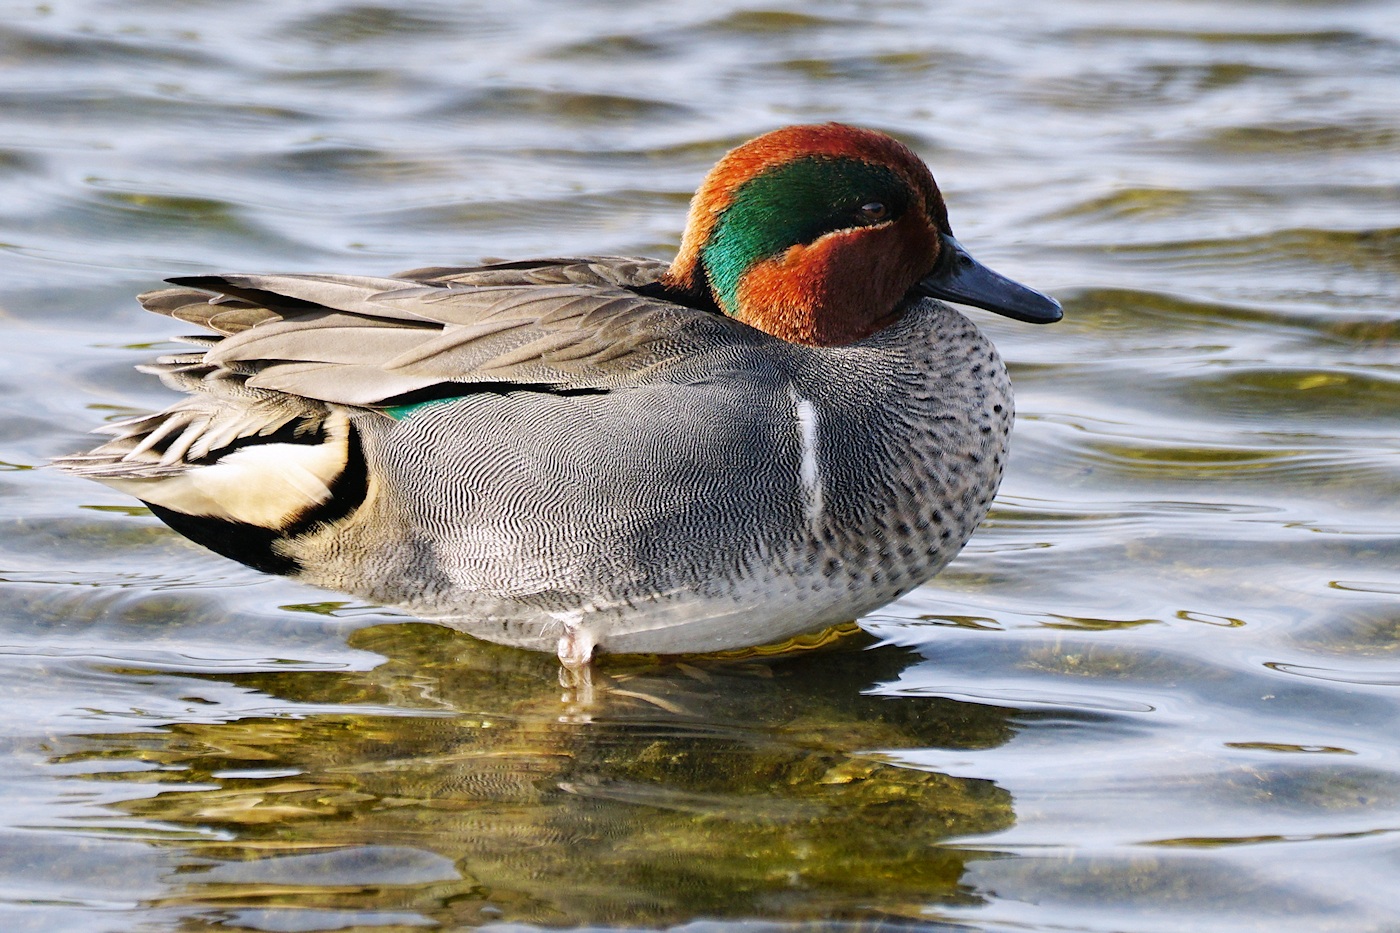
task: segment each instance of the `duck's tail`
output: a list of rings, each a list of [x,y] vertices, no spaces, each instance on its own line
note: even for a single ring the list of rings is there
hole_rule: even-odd
[[[298,568],[277,543],[345,513],[365,498],[364,464],[355,431],[347,411],[339,406],[246,385],[250,372],[206,362],[204,351],[167,356],[141,368],[187,396],[165,411],[108,424],[95,432],[112,438],[91,451],[57,459],[54,465],[66,472],[98,481],[144,502],[171,527],[212,550],[267,572],[292,573]],[[141,296],[146,307],[207,326],[226,334],[247,328],[269,313],[251,306],[220,308],[210,305],[206,296],[188,289],[170,289]],[[214,347],[221,337],[195,337],[189,341]],[[175,312],[188,307],[197,310],[199,319]]]

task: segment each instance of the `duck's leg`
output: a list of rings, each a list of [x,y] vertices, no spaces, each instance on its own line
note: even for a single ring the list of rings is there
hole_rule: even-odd
[[[560,680],[562,686],[573,686],[582,683],[591,683],[591,660],[595,645],[593,634],[576,621],[571,620],[565,623],[565,630],[558,640],[557,652],[561,665]]]
[[[596,642],[592,633],[582,625],[581,613],[568,613],[569,617],[563,620],[564,631],[557,642],[557,653],[560,661],[564,668],[573,671],[587,670]]]
[[[558,682],[566,689],[564,702],[587,711],[594,703],[591,660],[595,643],[593,635],[575,621],[565,622],[565,631],[558,641],[557,652],[561,665]]]

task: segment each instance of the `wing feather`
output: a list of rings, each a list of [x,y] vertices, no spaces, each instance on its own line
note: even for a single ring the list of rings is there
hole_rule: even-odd
[[[424,341],[423,328],[397,328],[362,324],[347,315],[336,315],[318,321],[309,326],[292,322],[282,325],[266,325],[254,328],[222,342],[205,354],[205,362],[217,365],[235,361],[293,361],[358,365],[376,365],[387,355],[408,352]]]
[[[722,316],[640,292],[657,281],[666,266],[652,260],[589,258],[506,263],[467,269],[430,268],[390,277],[291,275],[212,275],[172,279],[179,287],[141,296],[148,309],[202,325],[224,336],[203,354],[162,358],[157,367],[168,381],[174,370],[207,367],[245,378],[248,388],[299,395],[319,401],[367,407],[394,404],[398,399],[448,386],[452,392],[472,383],[518,383],[569,390],[617,388],[676,359],[721,331],[739,342],[763,339],[759,334]]]
[[[292,363],[270,366],[246,380],[248,386],[311,399],[316,399],[358,407],[377,407],[392,403],[397,398],[422,391],[443,381],[389,373],[377,367],[321,363]]]

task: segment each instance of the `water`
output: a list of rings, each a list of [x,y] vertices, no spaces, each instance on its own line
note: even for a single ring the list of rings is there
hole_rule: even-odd
[[[0,923],[6,930],[405,930],[511,924],[771,929],[797,924],[985,931],[1400,930],[1400,439],[1400,185],[1400,17],[1390,2],[908,3],[308,3],[54,0],[0,5],[0,747]],[[130,297],[168,275],[214,270],[387,272],[426,264],[586,252],[671,254],[692,186],[725,148],[782,123],[832,118],[896,132],[931,161],[961,240],[985,263],[1065,300],[1066,321],[1041,329],[978,314],[1012,365],[1020,415],[1009,474],[991,520],[938,580],[863,622],[870,636],[783,660],[677,663],[613,659],[591,722],[561,706],[552,660],[491,645],[233,565],[187,544],[121,496],[41,468],[48,457],[84,448],[93,423],[166,404],[171,396],[130,367],[165,348],[171,323],[140,311]]]

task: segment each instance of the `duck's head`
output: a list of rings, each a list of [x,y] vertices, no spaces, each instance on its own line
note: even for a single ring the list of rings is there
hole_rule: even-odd
[[[952,236],[943,199],[927,167],[908,147],[881,133],[832,123],[787,127],[756,138],[727,153],[708,174],[693,199],[680,252],[667,273],[666,284],[701,299],[711,299],[724,313],[788,341],[830,347],[862,339],[896,322],[912,297],[929,296],[981,307],[1024,321],[1049,324],[1062,316],[1057,301],[978,265]]]

